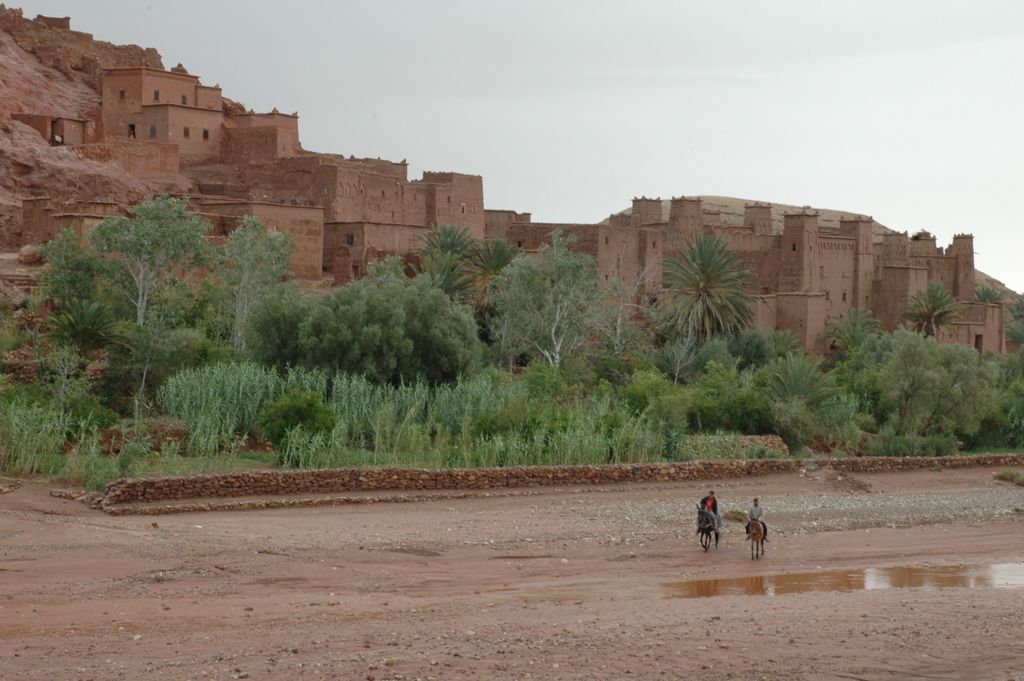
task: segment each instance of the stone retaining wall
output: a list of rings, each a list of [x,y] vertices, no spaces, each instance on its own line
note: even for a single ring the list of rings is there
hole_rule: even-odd
[[[712,479],[794,472],[812,462],[792,459],[764,459],[757,460],[582,466],[545,466],[467,469],[414,469],[392,468],[307,470],[300,471],[264,470],[202,475],[117,480],[107,486],[104,505],[201,498],[237,497],[263,495],[319,494],[359,491],[410,490],[456,490],[578,485],[602,485],[629,482],[659,482]],[[937,465],[947,468],[978,466],[1024,466],[1024,455],[983,455],[955,457],[862,458],[815,460],[813,464],[853,473],[895,471],[930,468]]]

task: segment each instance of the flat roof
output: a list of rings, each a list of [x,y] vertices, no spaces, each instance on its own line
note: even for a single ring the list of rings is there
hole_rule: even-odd
[[[313,209],[323,211],[323,207],[312,205],[281,203],[266,201],[242,199],[212,199],[206,200],[196,199],[197,203],[202,206],[233,205],[263,205],[299,209]]]
[[[202,111],[224,115],[222,109],[213,109],[189,105],[185,105],[177,103],[168,102],[166,103],[157,103],[141,104],[142,108],[153,107],[170,107],[183,108],[191,110]]]
[[[187,74],[170,71],[144,66],[135,66],[133,67],[116,67],[103,69],[104,73],[113,72],[147,71],[152,73],[199,81],[200,77],[192,74]]]

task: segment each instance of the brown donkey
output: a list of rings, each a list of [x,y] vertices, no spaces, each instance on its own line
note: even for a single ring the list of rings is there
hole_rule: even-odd
[[[765,536],[764,527],[760,521],[751,521],[748,527],[748,538],[751,543],[751,559],[760,558],[764,552],[764,540]]]

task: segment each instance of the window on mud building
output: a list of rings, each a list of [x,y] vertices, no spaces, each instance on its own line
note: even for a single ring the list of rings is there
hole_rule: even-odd
[[[465,204],[461,204],[460,209],[460,213],[464,215],[466,214],[466,206]]]
[[[383,190],[381,192],[381,197],[384,198],[386,197],[386,192],[387,191]]]
[[[203,129],[203,134],[202,136],[203,140],[209,140],[209,130],[207,129]]]
[[[842,296],[842,301],[847,301],[847,292],[845,291],[843,291]]]
[[[345,234],[343,237],[344,244],[349,245],[354,245],[354,235],[352,234]]]
[[[160,97],[160,95],[159,90],[154,90],[153,96],[153,100],[155,101],[159,101]]]
[[[359,266],[357,265],[352,265],[352,273],[353,277],[358,277],[359,275]]]
[[[128,135],[131,139],[136,137],[136,128],[135,124],[129,124],[128,127]]]
[[[122,101],[126,99],[126,94],[125,90],[121,89],[118,94],[118,99]]]
[[[183,105],[187,105],[187,97],[186,95],[182,95],[181,98],[181,104]]]
[[[149,137],[152,138],[156,138],[157,136],[157,129],[156,125],[151,125],[149,131]]]
[[[190,128],[186,125],[183,129],[183,137],[187,139],[190,138]]]
[[[979,334],[975,335],[974,343],[975,349],[979,352],[983,352],[984,343],[983,342],[983,335]]]

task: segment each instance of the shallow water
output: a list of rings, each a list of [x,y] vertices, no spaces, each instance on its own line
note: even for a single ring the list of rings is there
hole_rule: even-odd
[[[796,593],[827,591],[849,591],[900,588],[928,588],[932,589],[957,587],[1008,588],[1024,588],[1024,562],[978,566],[902,566],[882,568],[859,568],[843,570],[673,582],[663,584],[670,597],[693,598],[729,595],[772,596]]]

